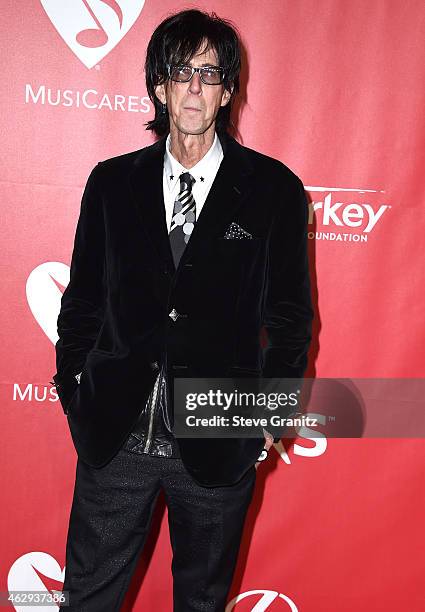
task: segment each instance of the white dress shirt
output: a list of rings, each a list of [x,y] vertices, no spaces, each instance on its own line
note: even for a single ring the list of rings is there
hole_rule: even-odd
[[[166,146],[164,158],[163,183],[164,202],[166,215],[167,229],[169,233],[170,230],[172,215],[174,207],[174,203],[180,191],[180,175],[185,172],[189,172],[196,180],[192,188],[192,193],[196,203],[196,215],[195,226],[198,219],[220,165],[223,158],[223,152],[221,144],[216,132],[214,140],[210,148],[204,156],[192,168],[187,169],[178,162],[170,152],[170,133],[166,140]]]

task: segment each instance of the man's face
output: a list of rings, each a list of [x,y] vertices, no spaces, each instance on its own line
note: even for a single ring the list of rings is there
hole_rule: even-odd
[[[211,85],[205,84],[201,81],[199,73],[195,72],[189,82],[176,82],[169,79],[164,84],[156,86],[155,91],[160,101],[167,104],[170,122],[170,131],[177,130],[185,134],[202,134],[215,123],[216,116],[221,106],[225,106],[229,101],[231,96],[230,92],[225,89],[223,84],[217,85]],[[209,66],[218,66],[217,54],[212,48],[205,52],[196,54],[188,64],[194,67]]]

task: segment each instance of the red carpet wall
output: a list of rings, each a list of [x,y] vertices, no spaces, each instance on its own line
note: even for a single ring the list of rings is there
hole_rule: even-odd
[[[424,377],[424,338],[420,326],[423,310],[423,256],[425,57],[425,6],[418,0],[266,0],[213,0],[196,4],[232,20],[239,27],[246,50],[239,127],[242,143],[283,161],[301,177],[311,198],[310,237],[313,296],[317,315],[308,375],[324,377]],[[83,187],[97,161],[146,146],[153,141],[143,124],[153,116],[142,70],[146,46],[153,29],[170,12],[189,6],[169,0],[3,0],[1,16],[2,99],[1,256],[2,317],[1,388],[2,476],[0,590],[61,590],[64,572],[66,530],[72,497],[76,458],[65,416],[49,383],[55,370],[56,321],[62,292],[68,281],[70,257]],[[259,467],[255,495],[248,518],[228,610],[284,612],[424,611],[424,441],[420,439],[309,439],[301,437],[274,445],[269,461]],[[171,550],[168,537],[167,510],[161,498],[148,542],[126,600],[127,609],[172,611]]]

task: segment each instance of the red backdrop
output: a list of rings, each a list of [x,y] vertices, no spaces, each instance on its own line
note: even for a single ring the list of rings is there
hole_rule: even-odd
[[[424,182],[425,9],[421,1],[270,0],[266,2],[217,0],[198,2],[197,7],[215,11],[238,25],[246,51],[239,124],[243,144],[282,160],[302,178],[311,196],[310,250],[316,321],[308,375],[327,377],[422,377],[424,336],[420,325],[423,306],[422,226]],[[190,6],[169,0],[73,0],[3,0],[1,25],[3,154],[2,201],[2,294],[1,414],[3,463],[0,590],[61,589],[63,575],[66,531],[72,495],[76,457],[64,414],[48,382],[55,371],[54,345],[61,292],[68,281],[70,257],[82,190],[89,173],[97,161],[146,146],[153,141],[143,124],[153,116],[142,69],[147,42],[156,25],[171,12]],[[271,460],[259,467],[255,497],[250,509],[232,592],[229,610],[244,611],[420,611],[424,609],[423,465],[425,446],[422,439],[306,439],[301,436],[293,444],[276,443]],[[162,497],[150,537],[126,601],[128,609],[172,610],[171,549]]]

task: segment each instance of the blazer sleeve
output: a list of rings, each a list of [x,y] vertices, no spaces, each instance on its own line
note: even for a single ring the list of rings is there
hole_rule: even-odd
[[[88,353],[94,344],[103,321],[105,308],[105,230],[103,212],[103,205],[99,178],[100,162],[91,172],[86,184],[82,198],[79,217],[76,229],[70,268],[70,280],[62,295],[61,306],[57,321],[57,330],[59,338],[55,345],[57,373],[53,377],[59,398],[65,411],[67,402],[78,384],[74,376],[82,370]]]
[[[307,355],[311,339],[313,313],[311,299],[307,247],[307,233],[308,207],[304,187],[300,179],[292,174],[289,188],[279,202],[273,223],[270,240],[268,281],[264,311],[263,324],[267,332],[268,342],[263,352],[263,365],[262,376],[266,378],[302,378],[307,366]],[[276,443],[281,438],[273,438]]]

